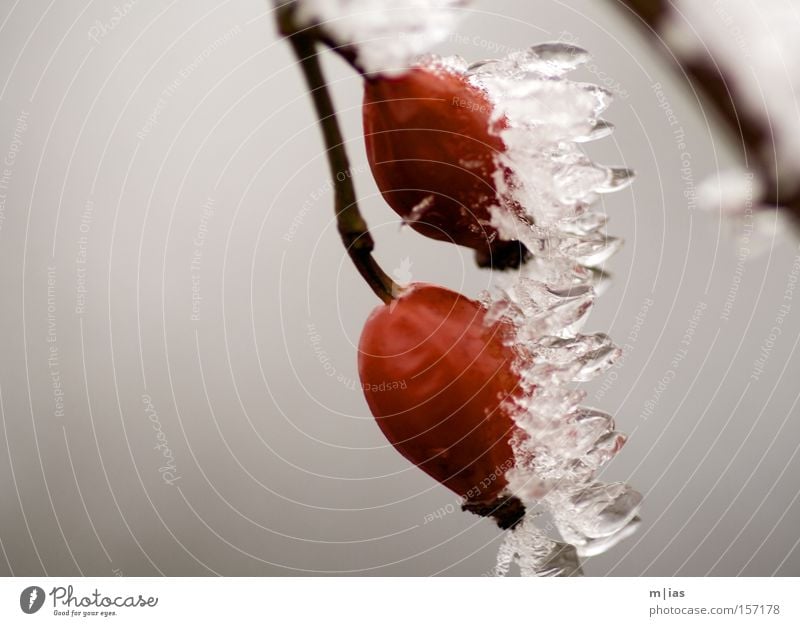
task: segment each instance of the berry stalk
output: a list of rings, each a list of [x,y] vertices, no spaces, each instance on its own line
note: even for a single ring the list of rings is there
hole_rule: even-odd
[[[400,288],[382,269],[372,256],[374,242],[357,204],[355,189],[350,176],[350,165],[336,113],[324,75],[318,59],[314,33],[310,30],[299,30],[293,27],[291,8],[277,11],[278,26],[281,32],[288,38],[300,66],[309,89],[324,139],[335,196],[335,209],[338,231],[348,254],[361,275],[377,296],[385,303],[389,303]]]

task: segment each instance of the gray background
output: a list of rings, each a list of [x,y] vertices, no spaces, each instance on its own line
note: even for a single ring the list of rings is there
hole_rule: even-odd
[[[334,228],[326,165],[307,95],[286,45],[278,40],[264,0],[152,2],[4,0],[0,6],[0,155],[11,149],[0,226],[2,428],[0,432],[0,574],[285,575],[324,573],[383,575],[482,575],[491,568],[500,534],[489,522],[453,510],[457,498],[404,461],[382,438],[356,385],[355,347],[363,320],[377,303],[344,256]],[[685,196],[700,179],[735,162],[730,150],[685,86],[610,4],[593,1],[563,2],[477,1],[456,35],[438,49],[477,60],[559,37],[591,50],[596,64],[575,74],[619,91],[607,117],[619,127],[613,136],[588,147],[599,162],[636,168],[640,177],[630,189],[604,199],[612,233],[626,238],[626,246],[607,266],[616,279],[594,308],[587,329],[607,332],[628,348],[623,365],[589,387],[588,403],[613,413],[631,438],[604,477],[628,481],[646,495],[640,533],[584,566],[589,575],[798,575],[798,396],[800,319],[795,302],[757,380],[750,377],[782,303],[799,245],[793,232],[766,239],[763,252],[740,255],[739,226],[691,207]],[[408,258],[413,279],[437,282],[476,296],[493,278],[473,266],[470,254],[401,229],[369,178],[360,133],[360,80],[329,53],[324,60],[341,112],[362,206],[378,243],[378,259],[391,270]],[[659,81],[686,134],[689,167],[682,173],[681,152],[652,86]],[[159,435],[174,460],[172,485],[163,479]],[[85,278],[85,306],[76,311],[78,289]],[[672,368],[676,374],[659,394],[656,387]],[[54,393],[54,378],[63,388],[63,412]],[[687,353],[676,369],[670,363],[683,346]],[[200,306],[192,320],[193,279]],[[687,347],[680,342],[690,327],[697,327]],[[116,7],[126,15],[112,25]]]

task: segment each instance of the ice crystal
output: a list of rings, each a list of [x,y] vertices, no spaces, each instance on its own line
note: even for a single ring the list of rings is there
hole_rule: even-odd
[[[458,8],[467,4],[466,0],[299,0],[295,20],[303,27],[318,26],[338,45],[351,46],[357,51],[358,62],[367,73],[395,73],[404,71],[415,57],[426,52],[449,35],[458,18]]]
[[[499,201],[492,211],[492,224],[503,239],[523,241],[534,257],[495,293],[485,296],[490,320],[506,319],[517,329],[513,342],[523,392],[506,401],[519,429],[511,440],[516,465],[507,474],[509,489],[532,509],[538,505],[546,507],[565,543],[549,538],[537,528],[530,512],[517,529],[508,532],[498,557],[497,573],[503,575],[515,561],[524,575],[580,575],[578,556],[601,553],[635,529],[641,496],[626,484],[598,482],[597,475],[626,442],[610,415],[581,405],[586,394],[574,384],[591,380],[612,366],[621,353],[606,334],[580,334],[593,304],[597,285],[605,275],[600,268],[619,248],[622,241],[605,233],[606,216],[594,208],[600,195],[623,189],[634,180],[631,169],[601,166],[587,157],[580,144],[610,135],[614,127],[599,117],[611,103],[611,94],[601,87],[567,79],[567,74],[589,60],[588,52],[571,45],[547,43],[495,60],[472,64],[464,71],[471,83],[485,92],[493,104],[492,127],[506,147],[496,158],[495,182]],[[461,62],[441,60],[437,63],[461,72]]]
[[[558,577],[582,575],[576,547],[549,538],[534,525],[532,516],[527,516],[515,531],[508,533],[499,550],[494,575],[503,576],[508,574],[512,563],[517,563],[523,576]]]

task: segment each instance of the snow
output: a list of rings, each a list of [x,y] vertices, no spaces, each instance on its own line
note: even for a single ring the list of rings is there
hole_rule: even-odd
[[[715,176],[708,177],[698,187],[696,196],[698,208],[730,214],[740,213],[748,209],[752,210],[755,203],[760,200],[764,192],[763,182],[752,173],[741,169],[721,171]]]
[[[296,20],[301,27],[319,25],[337,44],[352,46],[357,50],[359,63],[367,73],[381,73],[388,74],[402,72],[410,66],[416,57],[426,52],[434,45],[448,37],[459,18],[461,8],[466,4],[465,0],[301,0],[297,5]]]

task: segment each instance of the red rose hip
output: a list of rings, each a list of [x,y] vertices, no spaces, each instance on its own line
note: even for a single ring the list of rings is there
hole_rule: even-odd
[[[366,80],[363,113],[367,157],[378,187],[387,203],[417,231],[434,239],[453,242],[476,250],[479,264],[498,268],[518,266],[526,251],[519,242],[499,240],[497,231],[491,226],[490,208],[499,203],[494,178],[496,168],[495,155],[504,150],[503,142],[497,135],[490,132],[492,105],[484,92],[469,83],[465,76],[442,68],[416,67],[399,76],[376,77]]]
[[[519,379],[512,369],[514,351],[506,344],[512,328],[504,323],[486,324],[485,310],[480,304],[450,290],[428,284],[414,284],[389,304],[377,307],[366,322],[359,344],[359,373],[367,402],[383,433],[400,454],[438,481],[465,499],[464,508],[479,514],[494,516],[502,527],[512,527],[525,512],[519,500],[504,494],[507,483],[505,474],[515,463],[509,440],[516,428],[505,401],[519,392]]]

